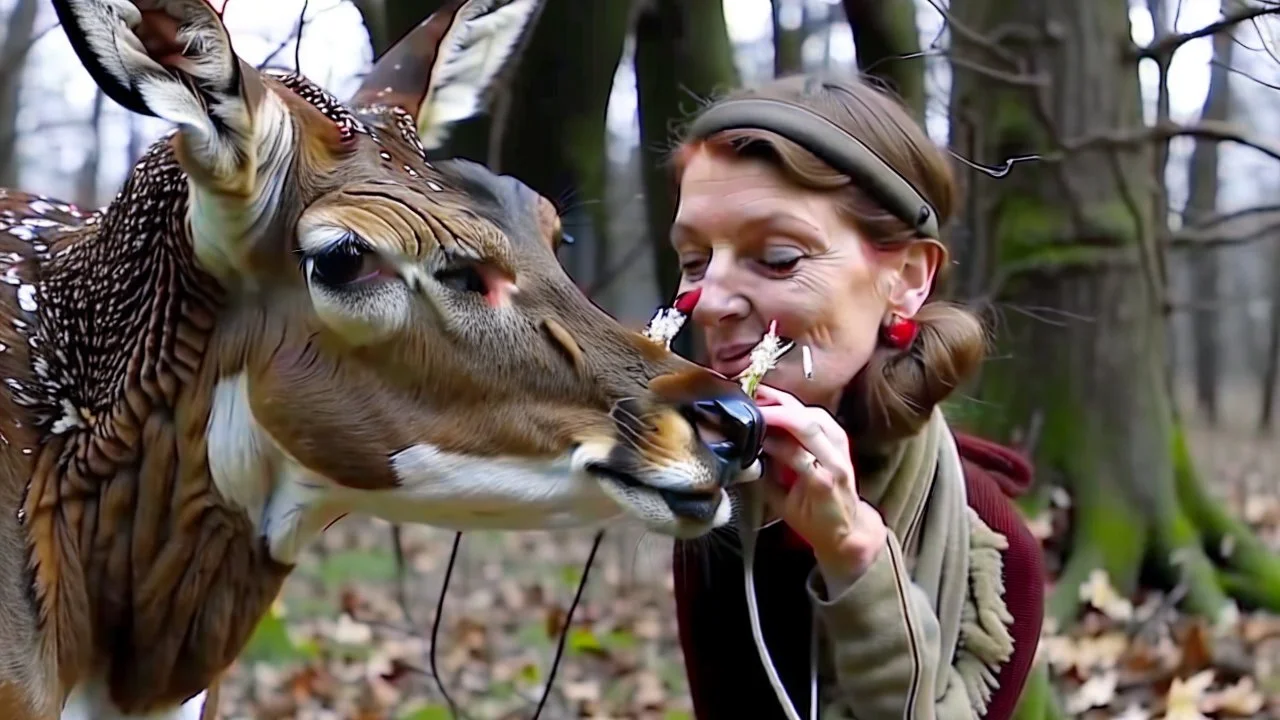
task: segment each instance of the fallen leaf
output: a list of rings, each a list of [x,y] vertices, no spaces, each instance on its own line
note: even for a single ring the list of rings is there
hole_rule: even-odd
[[[1174,677],[1166,698],[1166,709],[1162,720],[1209,720],[1201,713],[1201,704],[1214,678],[1214,670],[1207,669],[1192,676],[1185,680],[1181,677]]]
[[[1080,598],[1112,620],[1126,621],[1133,617],[1133,606],[1129,601],[1118,593],[1112,585],[1105,570],[1096,569],[1091,572],[1087,581],[1081,584],[1080,591]]]
[[[1249,677],[1244,677],[1234,684],[1220,690],[1207,693],[1202,700],[1201,707],[1206,713],[1216,713],[1239,717],[1252,717],[1261,711],[1266,701],[1262,693],[1258,691],[1253,679]]]
[[[1073,693],[1066,699],[1066,711],[1073,715],[1079,715],[1092,708],[1108,706],[1114,699],[1118,683],[1118,673],[1113,670],[1092,675]]]

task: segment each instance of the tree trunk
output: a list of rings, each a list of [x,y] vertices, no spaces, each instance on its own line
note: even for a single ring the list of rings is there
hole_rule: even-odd
[[[979,432],[1016,442],[1038,418],[1044,419],[1033,454],[1042,480],[1063,485],[1074,498],[1070,548],[1049,602],[1049,614],[1063,625],[1074,620],[1080,605],[1077,589],[1093,570],[1103,568],[1120,592],[1133,594],[1145,569],[1169,584],[1185,579],[1185,608],[1215,616],[1231,597],[1280,609],[1280,566],[1200,488],[1166,392],[1161,273],[1152,249],[1154,210],[1150,148],[1131,148],[1123,156],[1105,148],[1057,154],[1060,142],[1128,130],[1143,125],[1137,71],[1131,56],[1127,3],[1122,0],[1035,0],[1015,5],[983,0],[954,0],[951,11],[958,22],[989,39],[997,26],[1026,28],[1022,33],[1003,33],[1000,54],[960,33],[953,33],[953,56],[961,59],[953,85],[953,138],[982,140],[957,151],[991,164],[1011,155],[1045,153],[1046,161],[1017,164],[1008,179],[980,179],[970,189],[996,265],[994,296],[1001,310],[996,352],[983,375],[978,394],[986,409],[974,418]],[[1001,83],[971,69],[974,64],[1016,73],[999,55],[1020,57],[1026,71],[1044,74],[1045,81],[1033,90]],[[1221,558],[1221,537],[1229,535],[1236,550]],[[1241,546],[1259,549],[1242,557]]]
[[[571,267],[580,284],[595,282],[607,273],[610,256],[607,229],[608,209],[605,203],[607,183],[606,114],[613,81],[622,53],[631,14],[631,0],[597,0],[589,4],[575,0],[548,0],[541,14],[536,31],[522,57],[512,87],[501,140],[500,171],[514,175],[557,204],[566,217],[566,230],[578,240],[571,252],[575,258],[590,255],[591,267]],[[580,209],[585,217],[586,233],[573,226]]]
[[[674,213],[674,195],[668,154],[674,139],[670,131],[674,124],[687,122],[706,100],[735,88],[739,82],[722,6],[720,2],[688,2],[681,0],[653,0],[638,16],[635,27],[635,65],[640,132],[641,162],[646,198],[646,219],[655,259],[654,266],[661,298],[673,299],[679,280],[678,257],[668,241],[668,229]],[[688,357],[694,356],[693,333],[682,333],[672,347]]]
[[[1274,406],[1277,382],[1280,378],[1280,246],[1272,246],[1268,252],[1271,265],[1269,294],[1270,299],[1267,346],[1263,371],[1258,426],[1259,434],[1269,434],[1273,426]]]
[[[1188,254],[1191,296],[1193,300],[1192,323],[1196,401],[1209,423],[1216,423],[1218,418],[1219,349],[1221,341],[1218,325],[1220,315],[1216,308],[1221,295],[1219,288],[1219,252],[1216,245],[1207,243],[1192,249]],[[1188,169],[1188,197],[1183,216],[1183,226],[1190,226],[1209,219],[1216,211],[1219,182],[1219,156],[1217,142],[1197,138]],[[1233,38],[1228,31],[1213,37],[1214,57],[1209,87],[1202,111],[1203,120],[1224,121],[1229,120],[1231,104],[1229,67],[1232,61]]]
[[[444,0],[354,0],[354,4],[361,14],[369,36],[374,58],[378,58],[398,40],[419,23],[444,4]]]
[[[84,161],[76,174],[73,201],[82,208],[98,208],[99,183],[98,177],[101,160],[102,133],[101,118],[106,95],[99,88],[94,95],[89,125],[91,137]]]
[[[920,123],[925,119],[924,58],[921,53],[914,0],[843,0],[843,6],[853,33],[859,69],[877,79],[898,95]]]
[[[803,60],[802,47],[808,31],[808,10],[803,0],[771,0],[774,59],[774,76],[779,77],[801,72],[803,68]]]
[[[17,152],[19,141],[17,122],[20,106],[21,85],[39,4],[36,0],[19,0],[8,15],[4,41],[0,45],[0,99],[0,187],[15,187],[19,184],[21,162]]]

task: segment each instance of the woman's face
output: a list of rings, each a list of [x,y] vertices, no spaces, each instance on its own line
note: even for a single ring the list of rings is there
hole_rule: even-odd
[[[776,319],[780,335],[793,339],[797,345],[766,378],[767,383],[791,393],[806,403],[834,408],[843,389],[867,362],[877,343],[879,327],[892,311],[910,318],[925,301],[939,257],[936,246],[923,242],[893,252],[877,250],[839,215],[834,198],[793,185],[765,161],[730,157],[700,149],[686,166],[680,185],[680,202],[670,235],[682,267],[681,292],[701,288],[701,297],[690,318],[704,335],[710,368],[732,378],[748,366],[750,351]],[[804,377],[801,349],[805,344],[812,350],[813,378]]]

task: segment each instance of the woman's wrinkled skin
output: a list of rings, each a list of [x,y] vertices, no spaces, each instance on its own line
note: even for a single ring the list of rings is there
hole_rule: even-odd
[[[764,161],[709,151],[699,146],[687,160],[680,184],[680,200],[670,237],[682,266],[681,293],[700,288],[702,296],[690,317],[706,342],[709,366],[730,378],[747,367],[749,352],[776,319],[779,334],[795,341],[796,346],[767,377],[759,392],[761,409],[772,430],[765,451],[774,463],[768,486],[772,510],[812,546],[820,567],[830,581],[850,582],[875,560],[888,532],[877,510],[858,497],[847,435],[832,414],[845,387],[867,363],[877,344],[880,325],[895,314],[910,319],[927,300],[942,254],[933,241],[920,241],[892,251],[873,247],[841,213],[832,196],[794,186]],[[813,379],[805,379],[799,347],[812,349]]]

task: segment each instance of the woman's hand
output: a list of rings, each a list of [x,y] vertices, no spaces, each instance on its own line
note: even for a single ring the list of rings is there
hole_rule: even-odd
[[[851,583],[873,563],[884,546],[888,531],[879,512],[858,496],[848,436],[828,411],[822,407],[806,406],[795,397],[778,389],[761,384],[756,391],[757,403],[771,431],[766,437],[764,451],[777,468],[765,486],[771,502],[785,523],[812,547],[820,568],[829,581],[839,578]]]

